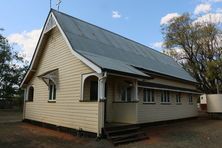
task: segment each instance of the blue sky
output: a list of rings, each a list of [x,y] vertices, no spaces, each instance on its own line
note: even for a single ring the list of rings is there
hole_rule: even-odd
[[[185,12],[189,12],[197,17],[211,13],[222,13],[222,0],[148,0],[112,0],[108,1],[102,0],[62,0],[60,11],[67,13],[71,15],[89,22],[139,42],[152,47],[158,50],[161,50],[158,43],[162,42],[162,37],[160,23],[162,18],[166,16],[170,17],[179,15]],[[2,33],[10,38],[10,42],[14,42],[19,44],[15,47],[19,50],[28,51],[31,56],[34,46],[31,44],[35,44],[39,33],[44,23],[49,11],[49,0],[1,0],[0,19],[1,17],[0,27],[6,30]],[[52,0],[52,5],[56,10],[56,0]],[[199,5],[199,9],[195,11]],[[173,15],[167,15],[172,13]]]

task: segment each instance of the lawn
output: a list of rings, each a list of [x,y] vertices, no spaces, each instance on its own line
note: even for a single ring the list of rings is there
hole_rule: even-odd
[[[52,130],[36,126],[26,123],[21,122],[22,113],[10,111],[0,111],[0,147],[3,148],[23,147],[24,148],[32,147],[43,148],[53,148],[62,147],[66,148],[76,147],[74,148],[82,147],[80,148],[88,147],[92,148],[103,147],[113,147],[111,143],[105,139],[98,141],[92,138],[84,138],[75,136],[57,131]],[[159,148],[163,147],[174,148],[187,147],[185,148],[199,147],[203,148],[207,147],[214,148],[222,146],[222,120],[211,120],[206,117],[200,117],[200,118],[169,124],[168,125],[144,128],[150,138],[148,140],[117,146],[120,147],[127,147],[139,148],[144,147]]]

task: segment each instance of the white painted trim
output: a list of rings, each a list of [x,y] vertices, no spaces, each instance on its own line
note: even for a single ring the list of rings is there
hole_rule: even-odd
[[[138,81],[136,79],[135,84],[135,100],[138,101],[139,101],[138,94]]]
[[[46,27],[49,20],[51,16],[52,16],[55,21],[56,25],[51,28],[50,30],[54,28],[56,26],[58,27],[61,33],[65,40],[65,41],[69,47],[73,55],[75,56],[91,68],[98,73],[102,73],[102,72],[101,68],[96,65],[78,53],[74,50],[73,49],[66,36],[62,29],[53,13],[51,12],[48,17],[46,21],[46,23],[42,31],[39,41],[37,45],[36,50],[31,63],[30,67],[23,80],[21,84],[20,85],[21,88],[23,86],[26,79],[30,72],[31,71],[33,70],[33,64],[36,59],[37,53],[39,52],[40,46],[42,43],[43,38],[45,35],[49,30],[46,33],[45,31],[45,27]]]
[[[191,93],[194,94],[201,94],[201,93],[189,91],[181,90],[172,89],[162,88],[150,87],[144,86],[140,86],[140,85],[137,87],[142,88],[146,88],[158,90],[165,90],[177,92]]]
[[[35,92],[35,88],[34,85],[30,84],[29,86],[28,84],[26,91],[26,95],[24,96],[25,100],[25,101],[29,101],[28,96],[29,98],[29,91],[30,87],[33,87]],[[32,103],[34,100],[34,91],[33,94],[33,100]]]
[[[56,27],[56,22],[53,16],[52,17],[52,12],[49,16],[49,18],[48,18],[44,29],[44,33],[46,33],[50,31],[51,30]],[[47,31],[46,29],[48,26],[50,19],[53,19],[55,23],[54,25],[53,23],[53,27],[52,25]]]
[[[36,58],[38,51],[39,53],[40,46],[42,42],[44,36],[46,32],[45,31],[45,26],[47,25],[46,23],[41,33],[40,39],[36,47],[36,51],[34,53],[31,64],[22,82],[20,85],[20,87],[22,87],[24,83],[24,82],[26,79],[28,75],[32,70],[33,72],[33,64]],[[51,14],[50,14],[47,19],[46,21],[47,23],[49,19],[51,15]]]
[[[144,79],[139,78],[131,76],[129,76],[118,74],[108,72],[107,74],[110,75],[122,77],[128,78],[135,79],[139,81],[143,81]]]
[[[65,41],[69,47],[73,55],[75,56],[88,66],[98,73],[102,73],[102,72],[101,68],[96,65],[81,55],[74,50],[71,45],[70,42],[69,42],[67,37],[61,27],[53,13],[52,14],[52,15],[56,23],[56,25],[57,25],[65,40]]]
[[[26,105],[26,98],[27,88],[25,88],[24,91],[23,105],[23,119],[22,117],[23,121],[25,119]]]
[[[86,78],[88,78],[90,76],[96,76],[98,78],[98,82],[100,81],[99,80],[100,77],[101,79],[101,74],[96,73],[94,72],[95,73],[91,73],[83,74],[81,76],[81,89],[80,100],[81,100],[85,99],[83,98],[84,94],[84,85]],[[99,84],[100,83],[98,83],[98,92],[99,90]],[[99,92],[98,93],[98,99],[99,97]]]

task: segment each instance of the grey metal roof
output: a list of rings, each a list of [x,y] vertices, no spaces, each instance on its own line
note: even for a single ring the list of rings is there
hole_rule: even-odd
[[[134,67],[142,68],[151,71],[171,76],[185,80],[196,82],[174,59],[162,53],[152,49],[148,47],[126,38],[114,33],[104,29],[83,21],[63,13],[59,12],[53,9],[52,11],[61,27],[67,37],[74,51],[75,50],[82,55],[90,60],[94,63],[102,68],[114,70],[122,72],[133,73],[144,76],[145,74]]]

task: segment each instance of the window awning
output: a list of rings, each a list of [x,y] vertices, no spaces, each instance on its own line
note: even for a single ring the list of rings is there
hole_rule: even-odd
[[[196,94],[202,94],[201,91],[197,90],[184,88],[172,86],[161,84],[154,83],[148,82],[140,82],[142,81],[138,82],[138,87],[153,89],[161,90],[165,90],[177,92],[191,93]]]
[[[38,76],[40,78],[45,82],[48,87],[50,82],[50,81],[54,83],[56,85],[58,85],[58,70],[60,69],[54,69],[49,71],[48,71]]]

